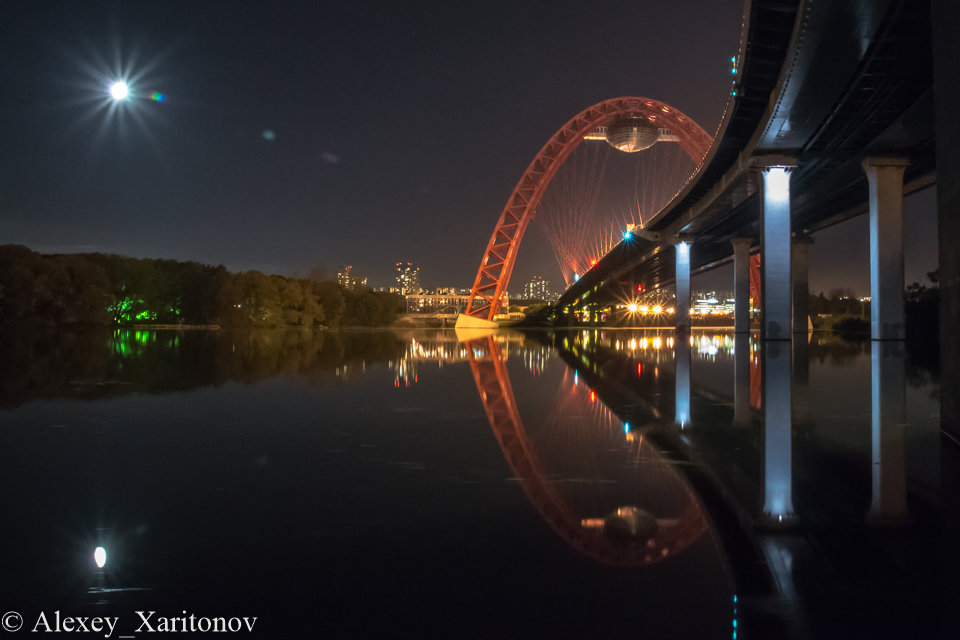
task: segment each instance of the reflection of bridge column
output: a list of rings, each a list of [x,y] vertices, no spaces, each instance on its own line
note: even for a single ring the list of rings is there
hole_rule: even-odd
[[[791,358],[790,345],[779,341],[767,341],[762,344],[764,419],[764,484],[763,523],[772,526],[784,526],[795,522],[792,500],[792,431],[791,408]]]
[[[872,348],[872,498],[868,522],[883,526],[902,526],[911,522],[906,500],[905,425],[906,420],[905,393],[905,356],[903,343],[896,342],[884,343],[874,341]]]
[[[735,337],[734,350],[734,413],[733,424],[740,426],[749,426],[751,416],[750,395],[750,335],[746,333],[737,333]]]
[[[809,236],[799,234],[792,244],[791,264],[793,329],[794,333],[806,334],[808,330],[809,302],[808,269],[809,246],[814,242]]]
[[[805,332],[795,335],[792,344],[792,411],[793,423],[798,426],[810,423],[809,400],[809,335]]]
[[[901,340],[905,338],[904,323],[904,280],[902,203],[903,199],[903,174],[908,163],[905,158],[867,157],[862,164],[868,178],[869,188],[871,306],[871,332],[873,340]]]
[[[675,422],[682,428],[690,424],[691,379],[690,375],[691,371],[691,349],[689,333],[678,332],[674,341],[676,394],[675,401]]]
[[[676,294],[675,309],[676,332],[689,332],[691,324],[690,319],[690,243],[686,241],[678,241],[675,245],[675,260],[676,264],[675,283]]]
[[[794,160],[784,157],[759,159],[762,172],[761,252],[763,257],[762,266],[762,324],[761,335],[764,340],[789,340],[791,336],[791,220],[790,183],[791,169],[797,165]]]
[[[734,251],[734,287],[735,309],[735,333],[748,333],[750,324],[750,259],[749,250],[752,243],[752,238],[736,238],[731,241]]]

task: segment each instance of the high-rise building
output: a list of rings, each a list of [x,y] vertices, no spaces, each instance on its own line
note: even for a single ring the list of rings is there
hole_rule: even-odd
[[[345,288],[350,289],[367,286],[367,278],[358,275],[353,272],[353,267],[349,265],[346,265],[339,268],[337,272],[337,281],[339,285]]]
[[[523,287],[522,299],[527,300],[534,300],[547,302],[552,300],[552,295],[549,289],[549,281],[545,280],[542,276],[536,275],[531,278]]]
[[[403,294],[415,294],[420,293],[421,289],[420,280],[420,268],[415,266],[409,262],[396,262],[396,279],[397,285]]]

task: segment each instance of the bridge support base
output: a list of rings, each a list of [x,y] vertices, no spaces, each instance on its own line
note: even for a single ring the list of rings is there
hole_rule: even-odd
[[[496,328],[499,326],[497,322],[463,314],[458,315],[455,327],[459,329],[469,328],[470,329],[487,329]]]

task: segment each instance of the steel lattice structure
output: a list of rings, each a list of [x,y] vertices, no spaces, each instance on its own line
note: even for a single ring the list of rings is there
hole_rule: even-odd
[[[485,251],[477,273],[465,315],[492,321],[500,306],[501,299],[506,291],[516,258],[520,242],[545,190],[563,163],[584,140],[585,136],[622,115],[641,115],[658,127],[667,129],[675,136],[681,147],[699,167],[714,140],[697,123],[677,109],[662,102],[643,97],[619,97],[598,103],[580,112],[555,133],[534,158],[515,187],[503,210]]]

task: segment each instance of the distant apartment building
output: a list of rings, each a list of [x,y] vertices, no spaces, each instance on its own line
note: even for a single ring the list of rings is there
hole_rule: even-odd
[[[402,294],[417,294],[421,292],[420,277],[420,268],[415,266],[409,262],[396,262],[396,283]]]
[[[729,315],[734,313],[735,305],[734,297],[732,291],[697,291],[691,297],[691,313],[694,315]]]
[[[337,281],[340,286],[349,289],[354,289],[367,286],[367,278],[359,276],[359,275],[353,272],[353,267],[349,265],[346,265],[339,268],[337,272]]]
[[[542,276],[537,275],[532,277],[528,282],[524,284],[521,299],[526,300],[542,301],[547,302],[552,301],[553,297],[549,288],[549,281],[545,280]]]

